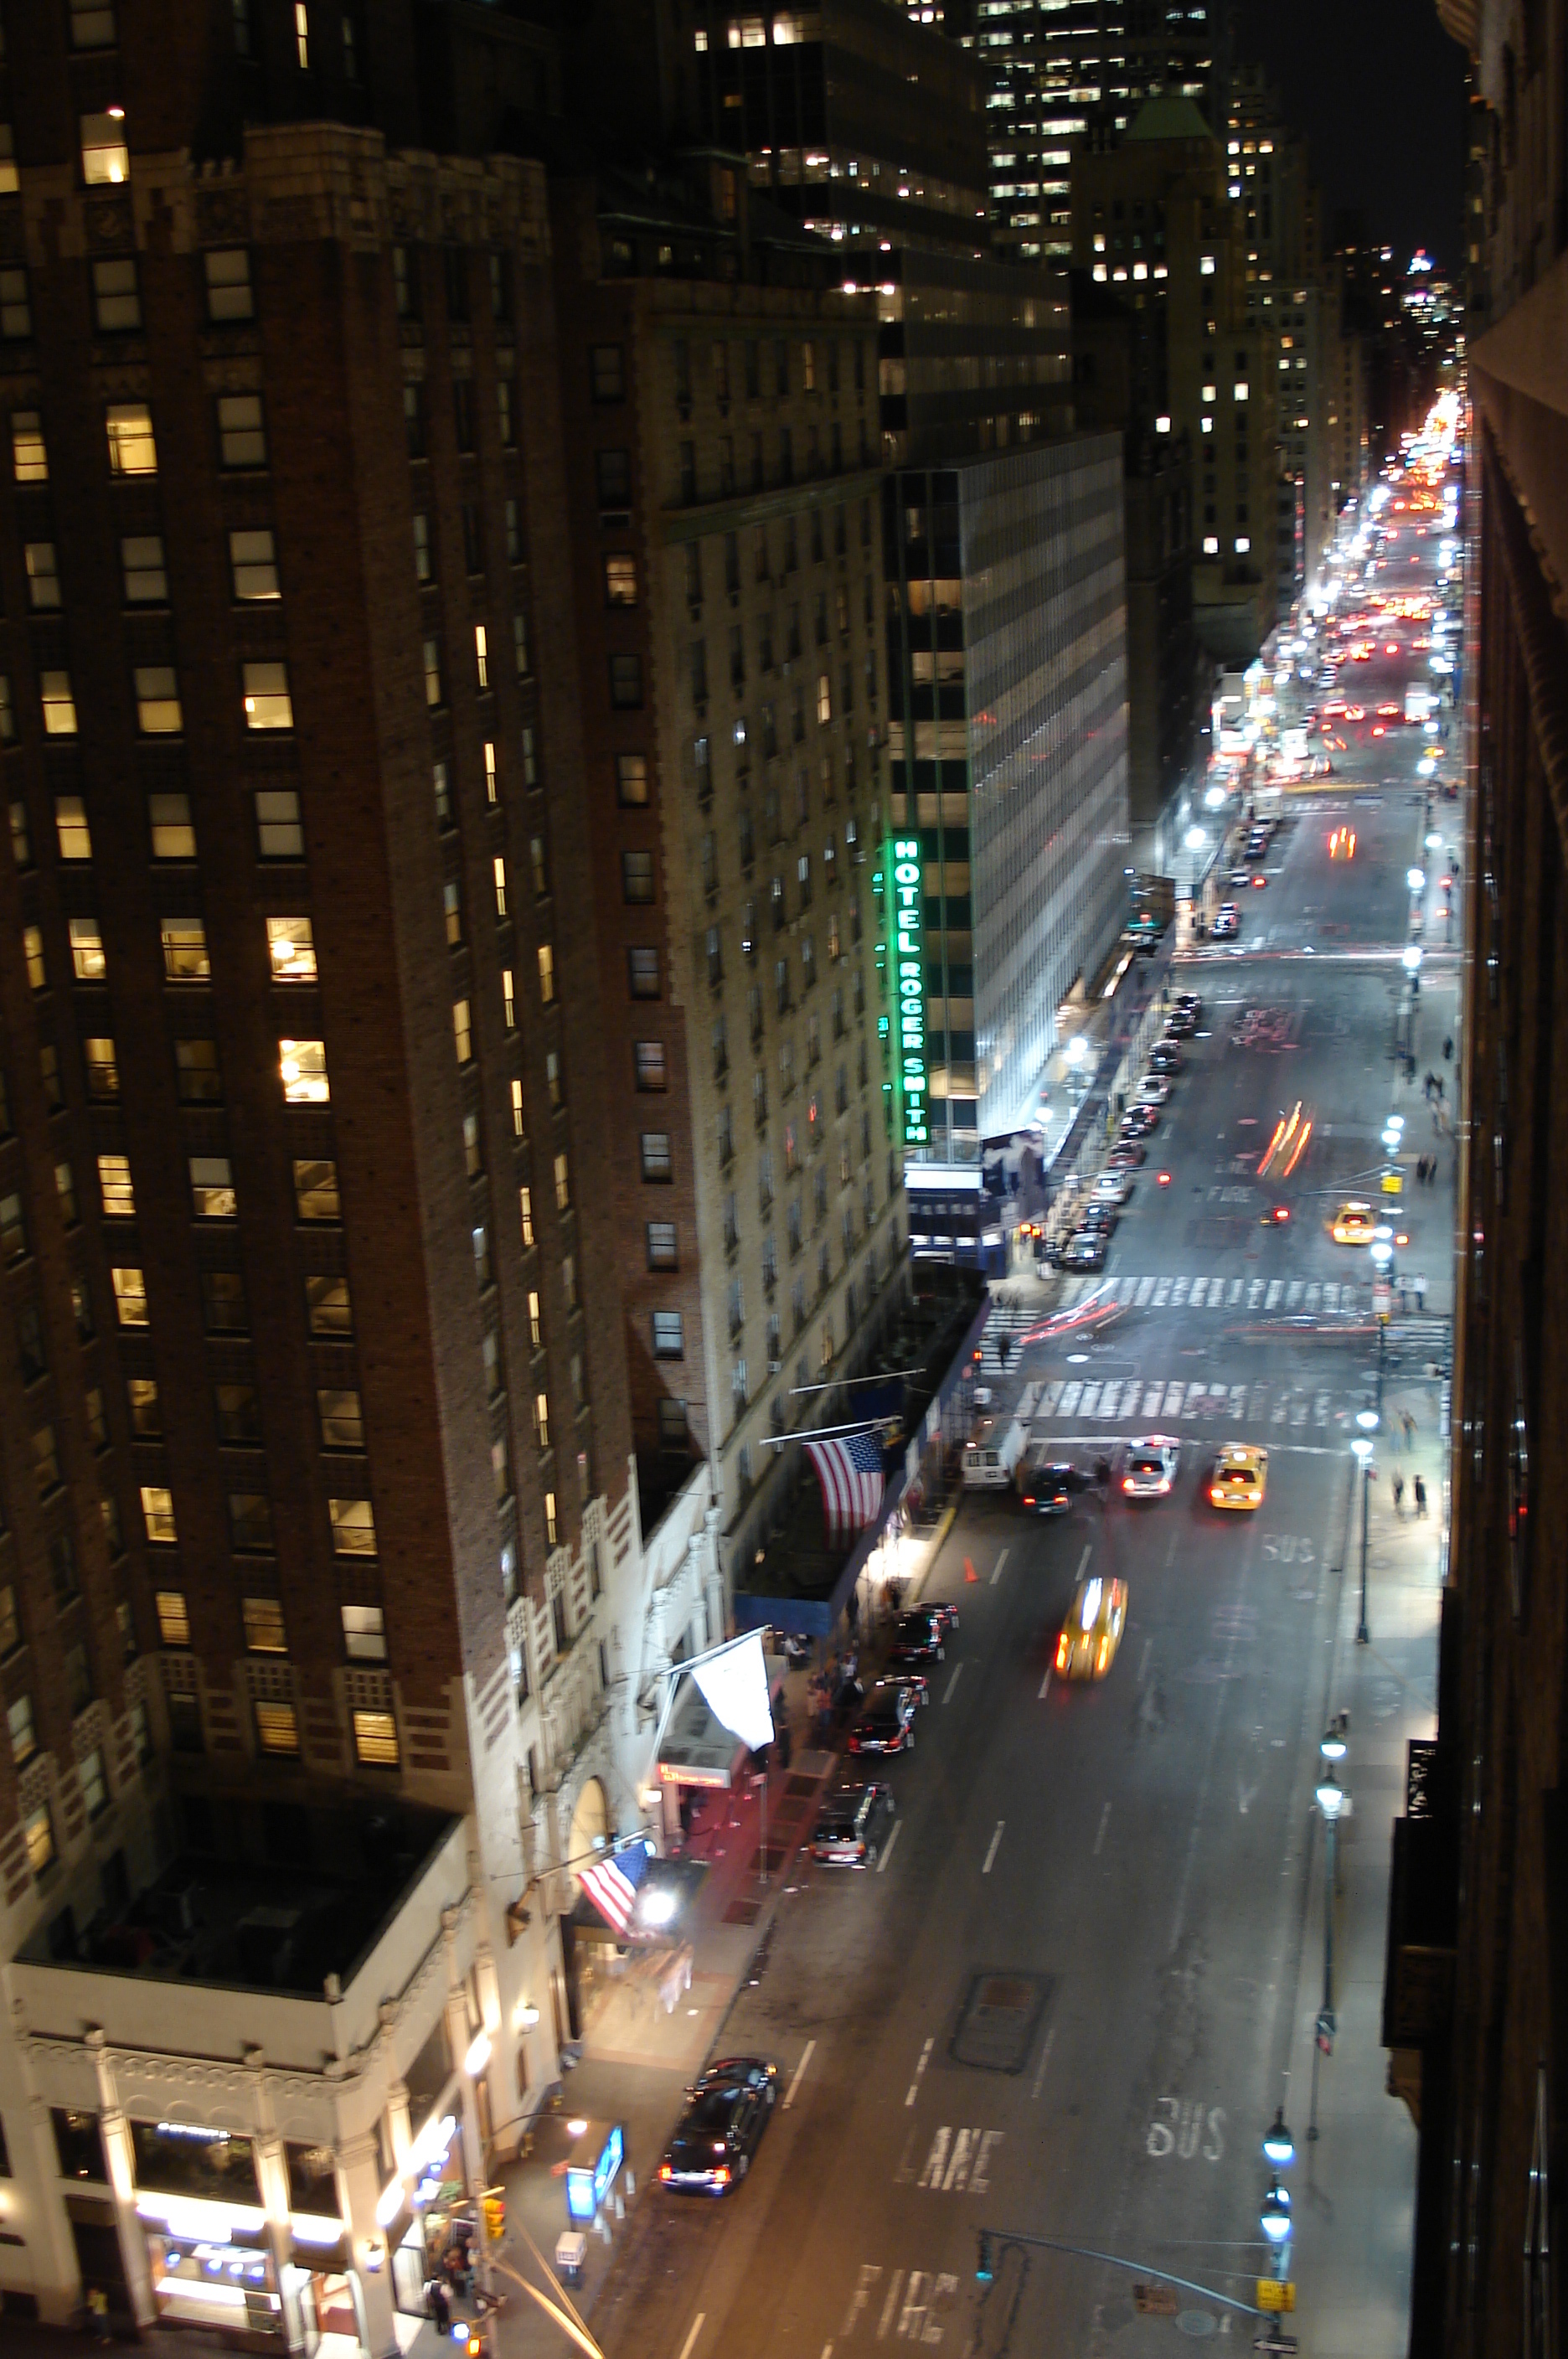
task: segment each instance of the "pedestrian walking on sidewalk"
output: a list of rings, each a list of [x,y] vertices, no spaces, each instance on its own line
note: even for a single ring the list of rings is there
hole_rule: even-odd
[[[1402,1501],[1404,1487],[1403,1476],[1396,1472],[1391,1478],[1392,1495],[1396,1516],[1402,1519]]]
[[[1413,1450],[1413,1437],[1416,1427],[1415,1420],[1410,1412],[1400,1412],[1399,1421],[1404,1433],[1407,1450]]]
[[[1443,1049],[1443,1054],[1444,1061],[1451,1061],[1454,1054],[1454,1041],[1451,1036],[1444,1038]]]
[[[1418,1474],[1414,1477],[1413,1491],[1415,1516],[1419,1519],[1425,1518],[1427,1514],[1427,1496],[1424,1483],[1421,1477]]]

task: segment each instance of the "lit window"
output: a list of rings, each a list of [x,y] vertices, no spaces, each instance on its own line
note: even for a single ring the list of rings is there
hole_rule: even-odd
[[[385,1661],[387,1652],[383,1609],[377,1606],[344,1605],[341,1610],[345,1653],[350,1659]]]
[[[547,943],[539,946],[538,957],[540,997],[544,1005],[551,1005],[555,997],[555,984],[552,946]]]
[[[541,1391],[536,1394],[534,1403],[534,1423],[537,1443],[541,1450],[550,1448],[550,1409],[548,1395]]]
[[[1235,541],[1235,551],[1238,554],[1249,553],[1250,548],[1250,537],[1243,535],[1236,538]]]
[[[40,414],[35,411],[17,411],[13,414],[12,429],[14,473],[17,483],[47,482],[49,474],[47,449],[42,430]]]
[[[1249,398],[1249,385],[1246,382],[1237,382],[1234,388],[1234,397],[1236,403],[1247,403]]]
[[[268,1756],[289,1757],[298,1756],[299,1748],[296,1707],[291,1703],[256,1700],[254,1707],[257,1744],[260,1751]]]
[[[115,1266],[110,1271],[119,1325],[124,1328],[146,1328],[148,1324],[148,1310],[144,1271],[140,1267]]]
[[[522,1137],[525,1134],[525,1114],[523,1086],[520,1079],[513,1078],[510,1086],[510,1097],[515,1137]]]
[[[645,807],[649,800],[648,762],[645,754],[633,753],[616,756],[616,779],[618,802],[625,807]]]
[[[128,179],[129,162],[125,136],[124,110],[117,107],[103,113],[83,114],[80,119],[80,128],[83,179],[89,185],[121,184]]]
[[[60,591],[56,549],[52,543],[35,542],[26,544],[24,553],[29,603],[34,610],[57,609],[60,603]]]
[[[816,708],[819,724],[825,725],[832,722],[832,704],[831,687],[828,676],[825,672],[818,677]]]
[[[111,1218],[134,1218],[136,1211],[134,1190],[128,1157],[116,1154],[99,1154],[97,1161],[102,1203],[104,1215]]]
[[[529,1290],[528,1297],[528,1305],[531,1347],[535,1350],[541,1349],[543,1343],[543,1333],[539,1294],[535,1290]]]
[[[623,554],[609,554],[604,560],[605,603],[619,607],[634,607],[637,603],[637,588],[636,560],[633,556]]]
[[[288,1651],[282,1602],[274,1598],[247,1596],[241,1601],[246,1649],[251,1652],[282,1654]]]
[[[113,1038],[100,1036],[84,1038],[82,1043],[89,1097],[96,1101],[111,1101],[118,1097],[120,1093],[116,1047]]]
[[[477,623],[474,626],[474,639],[477,685],[480,690],[488,690],[487,635],[485,625]],[[439,695],[431,701],[440,702]]]
[[[636,1088],[640,1092],[661,1092],[668,1088],[668,1071],[665,1044],[659,1039],[634,1041],[634,1072]]]
[[[250,321],[254,316],[254,300],[251,282],[249,253],[244,248],[205,251],[203,257],[208,318],[213,323]]]
[[[350,1556],[374,1556],[376,1552],[376,1538],[372,1503],[368,1498],[329,1498],[328,1503],[334,1554]]]
[[[149,408],[143,402],[111,404],[105,409],[107,444],[111,473],[117,477],[149,475],[157,473],[157,451]]]
[[[310,36],[309,11],[304,0],[297,0],[293,11],[293,18],[298,65],[301,71],[308,71],[310,64]]]
[[[507,1031],[515,1030],[517,1022],[515,986],[513,969],[502,969],[501,979],[505,1026]]]
[[[29,1869],[36,1879],[41,1877],[56,1858],[56,1848],[49,1803],[44,1801],[29,1813],[24,1822],[24,1838]]]
[[[211,978],[210,958],[202,920],[190,919],[164,919],[159,925],[165,978],[169,981],[206,982]]]
[[[499,799],[495,758],[495,748],[493,741],[485,741],[483,747],[486,804],[492,806],[496,805]]]
[[[69,937],[71,953],[73,973],[79,981],[103,981],[106,973],[106,964],[99,925],[95,919],[72,919],[69,924]]]
[[[280,594],[273,533],[268,529],[231,531],[229,538],[232,576],[234,598],[242,603],[277,600]]]
[[[141,327],[142,321],[136,260],[130,256],[96,261],[91,266],[94,323],[100,334],[134,332]]]
[[[464,998],[454,1002],[452,1011],[454,1036],[457,1059],[460,1066],[466,1066],[474,1060],[471,1002]]]
[[[166,1487],[143,1485],[139,1491],[147,1536],[149,1541],[164,1544],[177,1544],[178,1531],[171,1494]]]
[[[29,985],[35,992],[48,988],[48,974],[41,929],[34,925],[24,929],[24,950]],[[97,930],[95,924],[93,929],[95,937]],[[103,956],[99,943],[100,960]],[[103,974],[101,963],[99,977]]]
[[[109,1798],[104,1774],[102,1751],[94,1748],[79,1761],[78,1769],[82,1799],[90,1818],[97,1818],[106,1809]]]
[[[531,1189],[527,1186],[519,1186],[519,1216],[522,1243],[525,1248],[531,1248],[535,1242],[535,1235],[531,1207]]]
[[[395,1720],[391,1712],[356,1707],[352,1713],[356,1760],[363,1766],[397,1768],[400,1757]]]
[[[1207,555],[1218,555],[1218,537],[1207,536],[1203,538],[1203,554]]]
[[[495,855],[493,859],[493,880],[497,918],[505,919],[507,914],[507,893],[506,863],[503,855]]]
[[[331,1099],[323,1041],[318,1040],[279,1039],[280,1072],[287,1103],[325,1103]]]
[[[571,1190],[569,1159],[564,1150],[553,1158],[553,1173],[555,1201],[558,1212],[565,1212],[571,1206]]]
[[[652,1184],[668,1183],[672,1180],[672,1158],[670,1134],[642,1133],[640,1136],[640,1153],[641,1177],[645,1182]]]
[[[310,1277],[306,1281],[308,1321],[310,1334],[320,1337],[343,1337],[353,1333],[352,1300],[347,1280],[342,1277]]]
[[[245,721],[248,731],[290,730],[294,726],[287,665],[280,661],[248,662],[242,666]]]
[[[78,862],[92,860],[91,834],[82,799],[78,796],[60,796],[55,799],[55,814],[58,842],[61,860]]]
[[[627,953],[629,993],[632,999],[655,1000],[661,996],[659,958],[657,947],[630,947]]]
[[[671,1222],[648,1222],[646,1225],[646,1258],[649,1271],[670,1271],[679,1267],[677,1224]]]
[[[272,980],[278,984],[313,983],[319,978],[311,919],[306,917],[268,918],[266,922]]]
[[[176,675],[172,667],[137,667],[134,674],[138,728],[143,735],[177,735],[182,733],[182,712]]]
[[[75,735],[79,727],[70,673],[62,670],[45,670],[40,677],[40,693],[44,727],[47,735]]]
[[[423,641],[422,657],[427,705],[432,709],[440,706],[443,701],[440,644],[433,636]]]
[[[298,1217],[303,1222],[337,1222],[341,1217],[341,1201],[336,1163],[332,1160],[296,1158],[292,1165]]]
[[[193,1157],[188,1158],[193,1212],[196,1218],[206,1220],[232,1220],[237,1218],[237,1201],[229,1158],[220,1157]]]
[[[683,1337],[682,1314],[678,1311],[656,1311],[651,1314],[653,1352],[656,1358],[677,1359],[683,1357]]]

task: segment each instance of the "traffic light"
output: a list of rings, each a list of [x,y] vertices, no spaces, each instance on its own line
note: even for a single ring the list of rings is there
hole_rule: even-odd
[[[506,2201],[503,2195],[496,2193],[487,2193],[483,2199],[482,2208],[485,2230],[488,2242],[498,2243],[504,2238],[506,2223]]]
[[[992,2237],[989,2232],[982,2230],[978,2234],[978,2250],[975,2275],[978,2282],[988,2286],[993,2280],[994,2273],[992,2252]]]

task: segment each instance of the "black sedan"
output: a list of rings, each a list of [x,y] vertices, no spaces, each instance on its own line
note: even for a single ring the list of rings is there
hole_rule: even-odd
[[[1144,1105],[1134,1105],[1122,1116],[1120,1127],[1125,1136],[1136,1138],[1147,1138],[1159,1125],[1159,1113],[1155,1108]]]
[[[1025,1511],[1051,1517],[1069,1514],[1073,1497],[1089,1487],[1090,1478],[1071,1462],[1025,1462],[1018,1474],[1020,1502]]]
[[[1104,1267],[1109,1241],[1105,1234],[1097,1230],[1083,1229],[1073,1234],[1058,1250],[1055,1256],[1056,1265],[1061,1270],[1096,1272]]]
[[[1103,1234],[1108,1236],[1114,1234],[1119,1217],[1116,1206],[1108,1200],[1095,1200],[1085,1205],[1080,1216],[1080,1225],[1083,1230]]]
[[[757,2057],[736,2057],[716,2060],[687,2092],[688,2104],[670,2138],[659,2171],[659,2183],[677,2190],[724,2196],[746,2177],[777,2098],[778,2066]]]
[[[878,1681],[872,1690],[866,1711],[848,1732],[847,1747],[849,1753],[893,1755],[914,1748],[913,1721],[919,1709],[929,1701],[929,1688],[923,1677],[911,1675]]]
[[[900,1614],[894,1627],[887,1660],[896,1666],[919,1665],[944,1658],[946,1629],[942,1613],[932,1608],[920,1607]]]

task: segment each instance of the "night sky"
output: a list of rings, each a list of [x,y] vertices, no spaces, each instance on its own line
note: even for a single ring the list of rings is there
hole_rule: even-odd
[[[1280,92],[1284,116],[1310,140],[1312,176],[1325,194],[1330,235],[1336,207],[1362,209],[1374,239],[1391,245],[1400,266],[1423,244],[1451,272],[1459,256],[1465,126],[1465,51],[1441,29],[1433,0],[1311,0],[1311,5],[1280,5],[1279,0],[1233,0],[1234,58],[1264,65]]]

